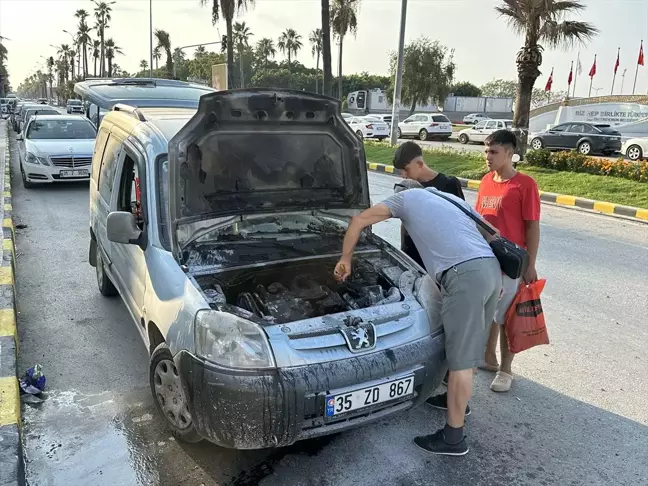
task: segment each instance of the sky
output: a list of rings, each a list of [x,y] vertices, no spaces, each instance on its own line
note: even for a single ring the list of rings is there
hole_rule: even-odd
[[[406,43],[425,36],[455,50],[456,80],[481,85],[495,78],[516,79],[515,54],[524,41],[512,32],[494,10],[497,0],[408,0]],[[589,87],[588,73],[596,53],[598,58],[592,94],[610,94],[617,48],[620,48],[620,63],[614,93],[620,94],[623,71],[628,69],[623,85],[623,94],[631,94],[641,39],[648,40],[648,0],[581,0],[588,7],[576,20],[591,21],[601,32],[590,44],[566,50],[546,50],[537,87],[543,87],[553,66],[554,70],[553,91],[566,90],[570,65],[580,51],[583,72],[577,80],[577,96],[587,96]],[[72,16],[79,7],[92,11],[92,0],[0,0],[0,35],[9,39],[4,42],[9,51],[8,68],[14,89],[27,76],[44,66],[44,58],[57,52],[51,45],[72,42],[63,29],[74,32],[78,20]],[[365,71],[387,75],[389,68],[389,53],[397,48],[401,0],[362,0],[359,12],[357,37],[344,37],[343,72],[348,74]],[[304,47],[296,58],[307,67],[316,65],[308,41],[309,32],[320,26],[320,0],[256,0],[255,6],[240,14],[236,20],[246,22],[254,33],[253,42],[265,37],[277,39],[284,29],[292,28],[302,35]],[[169,31],[173,47],[217,41],[225,31],[224,21],[212,26],[210,8],[201,6],[199,0],[153,0],[153,27]],[[112,21],[106,33],[125,53],[115,59],[122,68],[130,72],[138,71],[140,60],[149,58],[149,0],[118,0],[113,6]],[[645,66],[639,68],[636,93],[648,93],[648,51]],[[332,60],[336,74],[338,53],[334,44]]]

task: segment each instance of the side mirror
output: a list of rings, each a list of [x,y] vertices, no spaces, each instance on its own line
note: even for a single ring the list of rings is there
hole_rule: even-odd
[[[107,236],[110,241],[125,244],[135,244],[144,250],[147,244],[143,240],[143,233],[137,226],[135,217],[132,213],[123,211],[110,212],[107,218]]]
[[[24,139],[23,135],[20,133],[16,136],[16,140],[21,141],[25,140]]]

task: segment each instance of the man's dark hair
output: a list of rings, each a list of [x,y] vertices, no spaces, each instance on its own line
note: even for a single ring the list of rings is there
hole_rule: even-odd
[[[484,141],[485,145],[494,145],[509,146],[515,151],[517,147],[517,140],[516,136],[512,131],[504,129],[500,129],[502,130],[497,130],[487,137]]]
[[[414,142],[408,141],[401,144],[396,151],[394,155],[393,164],[394,167],[399,170],[403,170],[412,160],[418,157],[422,156],[422,150],[420,146]]]

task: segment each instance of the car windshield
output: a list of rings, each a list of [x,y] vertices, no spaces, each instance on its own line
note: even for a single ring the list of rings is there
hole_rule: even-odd
[[[29,129],[26,138],[33,140],[54,139],[54,140],[85,139],[94,139],[96,136],[96,132],[92,124],[84,120],[37,120],[29,125]]]
[[[82,104],[80,100],[68,100],[68,105],[75,106],[81,106]]]
[[[512,128],[512,121],[506,121],[505,124],[506,128]]]

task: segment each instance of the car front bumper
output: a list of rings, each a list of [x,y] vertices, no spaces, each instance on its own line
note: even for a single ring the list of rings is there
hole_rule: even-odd
[[[90,178],[91,167],[89,166],[71,168],[51,166],[47,166],[40,164],[23,163],[22,168],[28,181],[34,183],[51,183],[58,182],[81,181],[88,181]],[[62,171],[83,171],[87,175],[64,176],[60,175]]]
[[[300,440],[332,434],[380,420],[418,405],[431,395],[439,385],[447,369],[445,361],[444,336],[442,332],[393,349],[331,362],[265,371],[250,371],[230,370],[205,362],[186,352],[179,352],[175,358],[196,430],[203,437],[223,447],[238,449],[255,449],[286,446]],[[325,400],[327,396],[359,389],[410,375],[414,374],[414,394],[403,401],[381,403],[373,407],[358,410],[335,420],[325,420]]]

